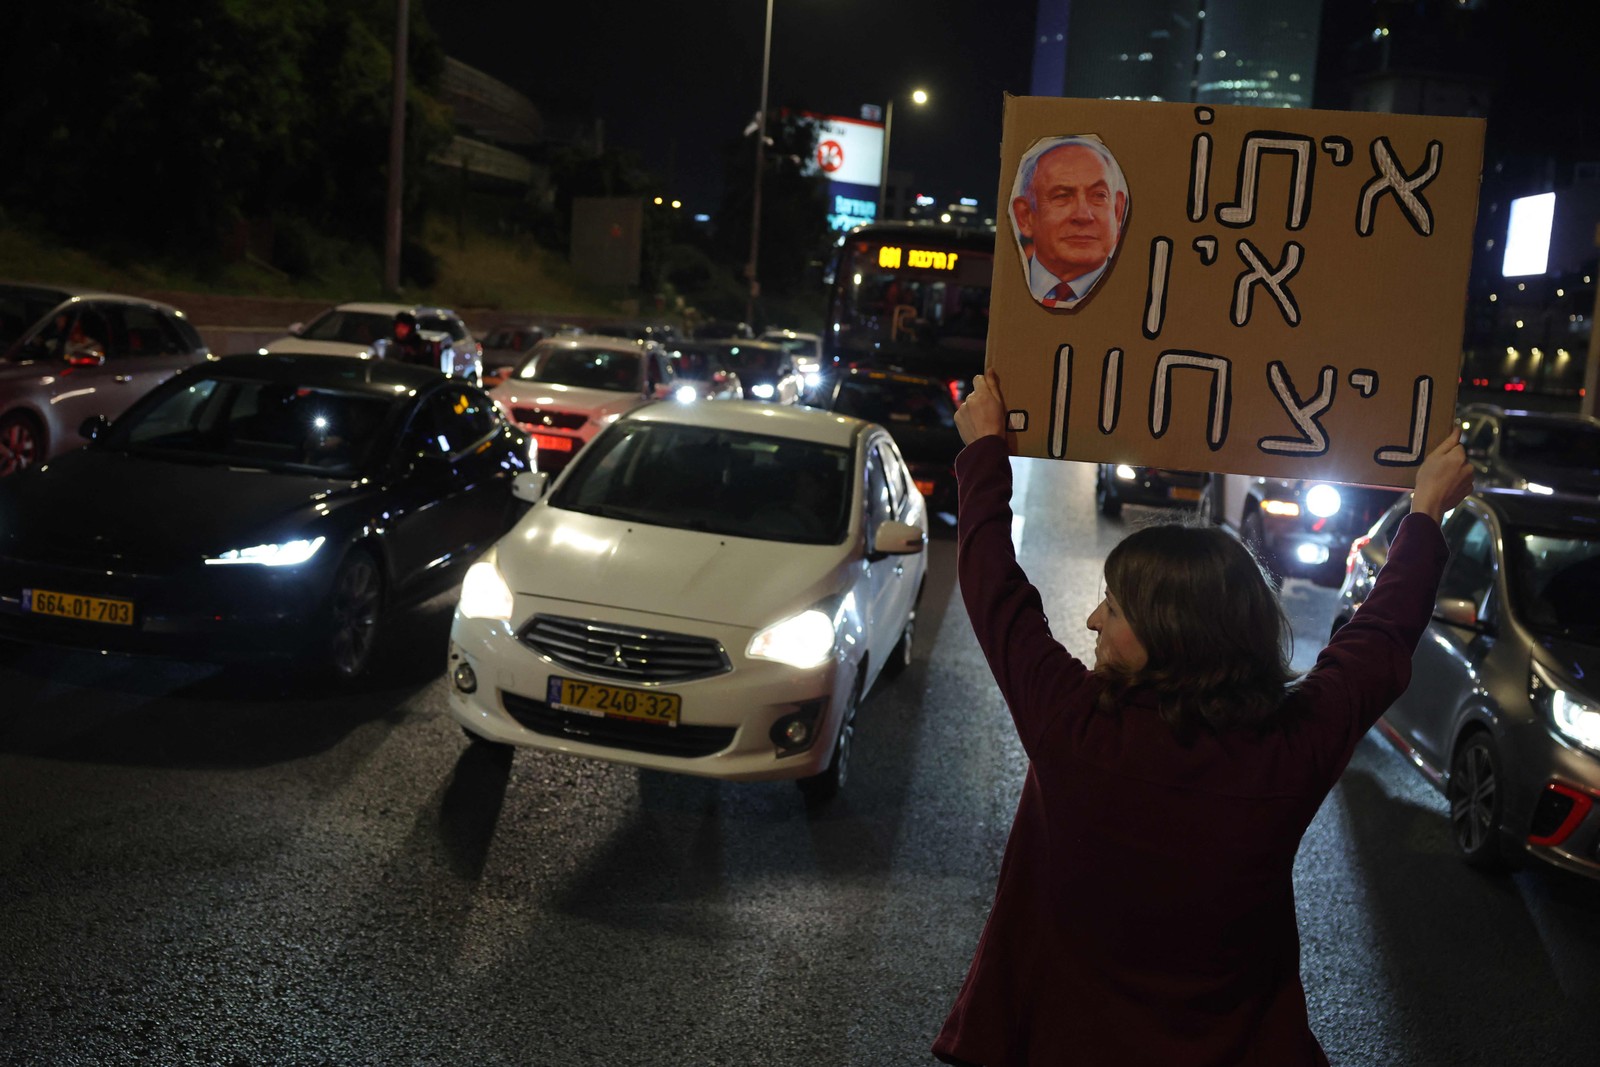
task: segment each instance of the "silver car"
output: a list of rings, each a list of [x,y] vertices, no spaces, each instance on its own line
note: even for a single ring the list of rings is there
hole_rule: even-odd
[[[0,478],[86,443],[78,430],[91,415],[114,418],[140,397],[181,369],[209,358],[210,350],[181,311],[168,305],[127,295],[87,292],[68,295],[16,338],[0,357]]]
[[[1447,798],[1454,843],[1468,863],[1490,869],[1511,866],[1527,855],[1600,880],[1600,512],[1597,500],[1490,488],[1477,491],[1445,518],[1444,531],[1451,555],[1440,584],[1434,616],[1414,655],[1412,683],[1378,722],[1379,729]],[[1390,540],[1410,505],[1407,495],[1351,547],[1333,630],[1349,620],[1369,592]]]

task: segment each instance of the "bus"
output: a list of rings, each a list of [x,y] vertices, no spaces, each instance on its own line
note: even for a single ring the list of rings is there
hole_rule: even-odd
[[[823,366],[833,375],[854,365],[943,378],[958,404],[970,387],[972,377],[983,372],[995,247],[994,227],[908,221],[872,223],[855,227],[841,236],[823,275],[829,298],[823,336]]]

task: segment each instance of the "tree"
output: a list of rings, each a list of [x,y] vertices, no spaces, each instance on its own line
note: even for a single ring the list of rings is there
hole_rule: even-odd
[[[768,120],[770,142],[765,153],[758,272],[763,291],[778,295],[792,294],[805,278],[806,265],[827,247],[828,233],[824,184],[820,177],[801,172],[816,151],[817,129],[813,120],[795,113],[783,112]],[[743,268],[749,257],[754,177],[754,145],[749,136],[730,142],[726,149],[725,195],[716,215],[715,249],[720,261]]]

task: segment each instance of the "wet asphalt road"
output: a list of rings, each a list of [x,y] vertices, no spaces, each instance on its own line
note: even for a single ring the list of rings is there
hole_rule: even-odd
[[[0,660],[0,1064],[487,1064],[566,1065],[930,1065],[927,1049],[960,982],[988,907],[1023,768],[1022,753],[977,651],[953,585],[954,541],[936,536],[915,664],[865,702],[852,781],[830,811],[809,814],[791,783],[728,785],[525,751],[508,760],[469,746],[444,713],[444,650],[452,602],[441,598],[408,615],[387,652],[384,682],[352,697],[317,692],[270,673],[223,675],[210,666],[7,649]],[[1314,1026],[1335,1065],[1593,1064],[1600,1048],[1600,886],[1540,868],[1497,879],[1471,872],[1452,856],[1441,799],[1382,742],[1369,736],[1307,836],[1297,868],[1305,978]],[[1021,557],[1051,606],[1057,634],[1083,656],[1104,553],[1145,511],[1106,521],[1092,507],[1092,467],[1020,462]],[[1293,581],[1284,590],[1297,631],[1296,666],[1308,666],[1331,615],[1332,593]]]

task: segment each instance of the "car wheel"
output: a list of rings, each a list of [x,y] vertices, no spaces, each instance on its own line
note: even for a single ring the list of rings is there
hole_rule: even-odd
[[[1243,518],[1240,527],[1240,539],[1255,555],[1267,572],[1274,587],[1281,588],[1283,577],[1275,559],[1269,553],[1265,542],[1264,524],[1259,511],[1252,511]]]
[[[914,645],[914,634],[918,608],[922,593],[920,584],[918,591],[908,614],[905,625],[896,644],[891,651],[883,667],[883,674],[892,677],[897,676],[910,666],[913,657]]]
[[[1484,870],[1505,870],[1510,864],[1501,843],[1501,823],[1503,808],[1502,780],[1498,755],[1490,734],[1481,730],[1470,735],[1460,743],[1452,760],[1446,791],[1454,842],[1467,863]]]
[[[37,463],[41,457],[43,449],[43,433],[37,422],[27,413],[15,412],[0,419],[0,477],[9,476]]]
[[[364,675],[372,663],[383,602],[383,578],[376,559],[365,549],[353,547],[341,563],[332,584],[327,608],[325,663],[340,681],[352,681]]]
[[[1119,518],[1122,507],[1122,503],[1113,490],[1110,476],[1102,471],[1096,483],[1096,504],[1099,511],[1110,518]]]
[[[823,805],[835,799],[847,781],[852,753],[857,711],[862,693],[862,676],[858,676],[834,741],[830,762],[824,771],[816,775],[799,779],[797,783],[809,807]]]

